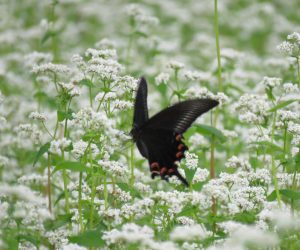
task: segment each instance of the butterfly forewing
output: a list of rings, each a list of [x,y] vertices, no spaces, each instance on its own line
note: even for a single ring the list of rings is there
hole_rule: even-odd
[[[139,83],[136,95],[134,110],[133,127],[139,127],[146,123],[147,119],[148,121],[148,116],[147,97],[147,83],[145,79],[146,78],[141,77]]]
[[[218,105],[217,101],[210,99],[196,99],[192,100],[189,100],[182,102],[176,104],[163,110],[149,119],[147,123],[142,126],[146,128],[159,129],[165,129],[173,131],[173,132],[181,134],[185,132],[197,118],[214,107]]]

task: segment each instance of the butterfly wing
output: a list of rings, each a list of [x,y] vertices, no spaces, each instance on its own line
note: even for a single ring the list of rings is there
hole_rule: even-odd
[[[151,117],[143,127],[147,128],[158,129],[165,129],[170,130],[176,133],[180,134],[184,133],[199,116],[213,108],[219,104],[219,102],[215,100],[209,99],[192,99],[194,100],[189,100],[178,103],[174,105],[163,110],[152,117]]]
[[[148,159],[152,178],[159,174],[162,179],[167,180],[168,176],[176,175],[184,184],[188,186],[187,181],[182,177],[178,171],[176,162],[180,161],[184,157],[184,153],[187,147],[182,140],[182,133],[184,133],[199,116],[218,105],[217,101],[209,99],[195,99],[178,103],[170,107],[165,109],[152,117],[139,129],[139,136],[136,142],[139,150],[144,157]]]
[[[144,157],[148,159],[152,178],[159,175],[162,177],[160,178],[167,180],[169,176],[176,175],[184,184],[188,186],[187,181],[182,177],[178,171],[176,162],[180,161],[184,156],[184,151],[187,150],[187,147],[182,140],[182,137],[178,134],[170,130],[145,128],[142,131],[136,143],[139,150]]]
[[[149,118],[148,116],[147,97],[147,83],[144,77],[141,77],[139,81],[138,89],[137,90],[135,102],[134,106],[134,110],[133,127],[136,128],[140,127],[141,126],[147,122]]]

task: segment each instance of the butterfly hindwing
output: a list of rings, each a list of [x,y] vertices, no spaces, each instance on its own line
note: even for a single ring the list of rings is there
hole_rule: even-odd
[[[134,107],[134,111],[133,126],[135,127],[139,127],[146,123],[148,119],[148,115],[147,98],[147,83],[145,79],[146,78],[141,77],[139,81],[138,89],[137,90],[135,102]]]
[[[144,157],[148,159],[151,173],[153,177],[160,175],[162,179],[166,180],[170,176],[176,175],[185,185],[188,185],[187,181],[181,176],[177,169],[177,163],[184,157],[184,153],[187,147],[182,140],[182,136],[169,130],[161,129],[149,129],[145,128],[147,129],[142,130],[137,144],[139,150]]]

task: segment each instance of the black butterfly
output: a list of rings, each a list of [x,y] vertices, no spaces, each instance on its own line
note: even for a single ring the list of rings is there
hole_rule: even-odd
[[[148,159],[152,178],[156,176],[161,176],[161,179],[168,181],[168,177],[175,175],[188,187],[188,182],[178,171],[178,167],[176,163],[185,157],[184,152],[189,149],[182,140],[183,138],[182,134],[184,133],[199,116],[213,108],[219,104],[218,101],[210,99],[196,99],[180,102],[161,111],[149,119],[148,115],[147,98],[147,81],[142,77],[139,82],[135,102],[134,111],[133,126],[130,133],[140,152],[144,157]]]

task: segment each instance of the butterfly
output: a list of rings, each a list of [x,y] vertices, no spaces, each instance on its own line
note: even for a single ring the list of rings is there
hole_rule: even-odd
[[[189,149],[183,141],[183,134],[199,116],[213,108],[219,104],[218,101],[210,99],[196,99],[188,100],[174,104],[174,105],[164,109],[150,118],[148,114],[147,97],[148,88],[147,83],[144,77],[141,77],[139,81],[135,99],[133,121],[132,129],[130,133],[141,155],[146,158],[149,162],[151,177],[153,179],[158,176],[167,181],[169,177],[176,176],[183,184],[187,186],[189,185],[186,179],[179,173],[177,163],[181,161],[185,156],[185,151]]]

